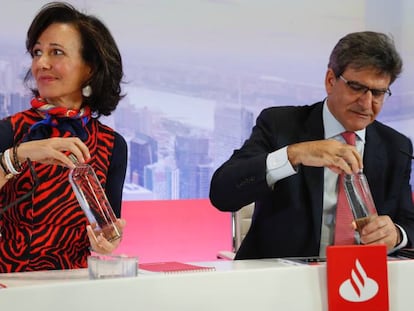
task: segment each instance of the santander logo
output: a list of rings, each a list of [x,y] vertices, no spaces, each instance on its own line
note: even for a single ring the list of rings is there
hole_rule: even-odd
[[[373,298],[378,292],[379,288],[378,283],[374,280],[368,277],[364,269],[357,258],[355,261],[355,266],[351,272],[351,278],[344,281],[341,285],[339,289],[339,293],[342,298],[348,301],[353,302],[361,302],[369,300]]]

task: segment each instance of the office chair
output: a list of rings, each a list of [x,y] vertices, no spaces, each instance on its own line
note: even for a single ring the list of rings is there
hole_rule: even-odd
[[[242,208],[236,212],[232,213],[233,242],[232,251],[227,251],[223,250],[218,252],[217,257],[219,259],[224,259],[233,260],[237,251],[246,235],[250,227],[253,213],[254,209],[254,203],[250,203]]]

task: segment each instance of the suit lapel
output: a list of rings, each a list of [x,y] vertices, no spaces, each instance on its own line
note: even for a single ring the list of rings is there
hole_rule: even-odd
[[[367,178],[374,201],[376,201],[376,198],[381,197],[381,193],[382,189],[381,185],[377,184],[377,181],[383,180],[381,176],[383,172],[380,167],[384,167],[386,152],[385,148],[381,143],[380,138],[374,124],[367,127],[366,134],[366,142],[364,148],[364,157],[363,159],[364,167],[363,171]]]
[[[320,243],[320,231],[322,219],[323,203],[323,188],[324,168],[304,166],[301,168],[303,174],[309,195],[314,227],[314,234],[317,239],[316,243]],[[311,141],[324,139],[324,130],[322,116],[322,110],[323,104],[319,102],[312,111],[304,127],[304,132],[302,133],[303,141]]]

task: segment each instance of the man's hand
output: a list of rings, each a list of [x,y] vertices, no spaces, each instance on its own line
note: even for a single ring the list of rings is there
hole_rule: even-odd
[[[385,244],[388,250],[392,250],[396,246],[401,243],[401,236],[399,230],[395,225],[389,216],[382,215],[380,216],[372,216],[369,223],[364,226],[360,232],[361,243],[365,245],[380,244]]]
[[[303,142],[291,145],[287,147],[288,158],[293,167],[301,164],[306,166],[321,167],[327,167],[339,174],[343,172],[347,174],[356,173],[363,168],[363,162],[360,155],[354,146],[342,143],[338,141],[330,139],[323,140]]]

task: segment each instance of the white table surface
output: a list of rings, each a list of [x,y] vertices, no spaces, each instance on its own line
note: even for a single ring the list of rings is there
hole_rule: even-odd
[[[275,259],[258,260],[201,262],[196,264],[216,267],[215,271],[179,273],[174,274],[154,273],[140,271],[138,277],[97,280],[89,280],[87,269],[64,271],[52,271],[0,274],[0,282],[8,287],[0,290],[0,310],[101,310],[201,310],[247,310],[252,311],[281,310],[316,311],[327,310],[326,283],[326,265],[291,265]],[[412,283],[414,279],[414,260],[388,261],[390,311],[414,310]]]

